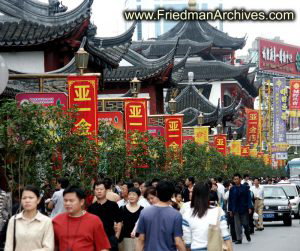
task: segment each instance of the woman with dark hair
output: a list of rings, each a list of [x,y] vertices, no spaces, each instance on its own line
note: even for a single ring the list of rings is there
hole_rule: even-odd
[[[122,250],[126,251],[130,251],[134,250],[136,242],[136,237],[131,235],[135,227],[135,225],[138,220],[143,207],[138,204],[139,196],[140,198],[141,193],[140,189],[134,187],[130,189],[129,188],[128,197],[129,204],[125,205],[120,208],[122,213],[122,218],[123,224],[121,232],[121,239],[124,238],[122,243],[121,244],[119,249]]]
[[[232,245],[229,233],[228,234],[226,219],[224,211],[219,207],[211,207],[209,199],[210,195],[210,188],[209,184],[205,183],[199,183],[194,186],[191,201],[190,207],[185,210],[183,214],[183,226],[184,238],[187,248],[190,248],[192,250],[205,250],[208,245],[208,235],[209,225],[219,225],[225,243],[229,251],[233,250],[232,249]]]
[[[7,237],[5,245],[5,251],[30,251],[34,250],[47,251],[54,251],[54,234],[53,229],[52,222],[50,218],[40,213],[37,208],[40,201],[40,193],[38,189],[34,186],[28,185],[23,190],[21,197],[21,203],[23,210],[22,212],[13,216],[9,221],[7,232]]]

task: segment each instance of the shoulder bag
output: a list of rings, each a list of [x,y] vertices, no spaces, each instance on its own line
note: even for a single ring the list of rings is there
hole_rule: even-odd
[[[221,208],[218,208],[218,213],[217,224],[215,225],[209,225],[208,232],[208,241],[207,250],[210,251],[227,251],[228,249],[223,239],[220,227],[220,220],[221,212]]]

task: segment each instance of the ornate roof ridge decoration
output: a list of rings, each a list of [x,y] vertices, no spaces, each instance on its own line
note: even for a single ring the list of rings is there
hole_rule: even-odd
[[[84,46],[87,51],[92,55],[91,60],[100,65],[103,61],[107,68],[117,68],[120,62],[124,56],[128,51],[131,44],[132,38],[135,28],[135,23],[126,31],[120,35],[115,37],[115,44],[113,37],[109,37],[106,42],[105,38],[98,39],[96,38],[92,39],[86,38],[86,42]]]
[[[162,56],[169,52],[174,45],[176,40],[150,40],[146,41],[134,41],[131,47],[133,50],[138,52],[144,56],[148,58],[153,58]],[[193,55],[199,55],[204,53],[208,53],[211,49],[213,44],[211,43],[213,42],[207,42],[201,43],[187,39],[180,39],[179,44],[177,51],[176,56],[183,56],[185,55],[188,48],[191,47],[192,49],[190,54]]]
[[[140,54],[129,48],[128,52],[124,55],[124,59],[130,63],[135,66],[140,66],[138,65],[145,67],[150,68],[162,66],[172,58],[174,58],[175,53],[176,49],[176,46],[174,46],[172,50],[170,52],[163,56],[159,58],[155,59],[149,59]]]
[[[136,22],[134,22],[129,29],[122,33],[122,34],[112,37],[95,37],[91,39],[91,43],[92,41],[96,46],[100,46],[104,48],[107,47],[113,46],[117,46],[123,44],[124,44],[124,42],[132,41],[132,37],[134,33],[136,25]]]
[[[91,13],[91,7],[94,0],[84,0],[79,6],[72,10],[67,12],[62,13],[58,13],[54,15],[50,15],[51,13],[51,5],[42,3],[37,1],[29,0],[0,0],[0,12],[10,16],[42,25],[55,27],[56,26],[69,24],[79,19],[80,17],[89,18]]]
[[[172,70],[172,74],[171,76],[172,82],[176,84],[180,82],[183,79],[184,71],[188,57],[190,56],[191,48],[190,46],[185,56],[178,62],[174,64],[174,66]]]
[[[127,82],[131,80],[136,76],[140,80],[144,80],[156,77],[161,78],[165,77],[171,73],[171,69],[174,65],[174,60],[176,52],[178,45],[178,39],[172,51],[168,54],[166,58],[164,58],[164,63],[158,64],[152,64],[144,65],[140,64],[132,66],[122,66],[116,69],[110,71],[105,69],[104,74],[104,80],[108,82],[115,82],[120,81]],[[162,80],[165,81],[165,78]]]
[[[157,40],[171,40],[177,37],[189,39],[193,41],[201,42],[212,42],[215,47],[223,48],[238,49],[242,49],[245,45],[246,39],[245,37],[241,38],[236,38],[232,37],[225,33],[215,28],[206,21],[179,21],[172,29],[158,37]]]

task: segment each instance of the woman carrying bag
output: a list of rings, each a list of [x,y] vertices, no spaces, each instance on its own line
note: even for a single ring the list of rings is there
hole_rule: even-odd
[[[186,246],[188,250],[197,250],[220,251],[224,250],[228,251],[232,251],[232,244],[229,232],[228,232],[226,219],[224,211],[219,207],[211,207],[209,198],[210,194],[210,186],[206,183],[197,183],[194,187],[190,206],[184,211],[183,216],[183,236]]]
[[[119,251],[134,251],[137,238],[132,233],[135,227],[136,222],[137,222],[141,212],[143,208],[142,206],[138,205],[138,201],[141,194],[141,191],[137,188],[131,188],[130,190],[129,188],[128,196],[129,204],[126,205],[121,207],[123,226],[122,225],[121,235],[120,239],[123,239],[123,241],[119,247]]]
[[[40,194],[38,189],[33,186],[26,186],[22,193],[21,199],[21,203],[23,210],[22,212],[13,216],[9,221],[7,232],[7,236],[4,251],[54,251],[54,234],[53,229],[52,222],[50,218],[40,213],[37,209],[38,205],[40,201]]]

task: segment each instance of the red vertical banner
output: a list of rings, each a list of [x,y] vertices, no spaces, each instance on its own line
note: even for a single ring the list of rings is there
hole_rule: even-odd
[[[249,157],[250,155],[250,146],[242,146],[241,149],[241,156],[244,157]]]
[[[258,152],[257,157],[263,159],[264,155],[264,152]]]
[[[80,134],[86,136],[91,139],[97,141],[98,129],[98,122],[97,118],[98,106],[98,102],[97,98],[98,92],[98,78],[95,76],[69,76],[68,79],[68,100],[70,109],[77,109],[79,114],[76,118],[74,129],[75,131],[79,130]]]
[[[134,139],[134,135],[133,135],[135,131],[142,132],[147,132],[148,130],[148,126],[147,105],[147,100],[142,98],[135,98],[131,99],[125,99],[124,109],[125,111],[125,128],[127,144],[127,150],[129,155],[131,146],[135,145]],[[148,166],[147,164],[143,164],[141,165],[137,165],[134,167],[139,168],[147,168]]]
[[[222,153],[225,157],[227,153],[227,136],[224,134],[218,134],[220,135],[215,135],[214,138],[214,146],[218,152]]]
[[[258,128],[259,118],[258,111],[252,110],[248,110],[247,115],[247,144],[253,143],[256,144],[258,143]]]
[[[181,150],[182,146],[183,137],[182,135],[183,115],[169,115],[165,116],[165,130],[166,146],[167,148],[171,148],[175,151]]]

